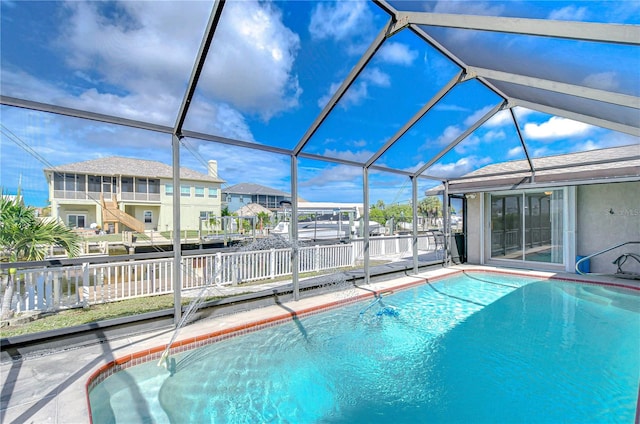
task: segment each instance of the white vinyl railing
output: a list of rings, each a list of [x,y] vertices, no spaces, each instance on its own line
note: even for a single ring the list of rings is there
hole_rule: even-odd
[[[161,294],[173,293],[173,258],[161,259],[133,260],[95,264],[87,263],[71,266],[53,266],[42,268],[18,269],[12,277],[14,292],[11,309],[17,312],[33,310],[51,311],[67,308]],[[208,285],[225,286],[260,281],[267,281],[292,274],[291,259],[291,248],[256,251],[244,251],[185,256],[181,260],[181,286],[183,290],[199,288]],[[363,240],[354,240],[349,244],[321,245],[299,248],[299,272],[304,273],[351,267],[363,258]],[[370,237],[370,256],[375,258],[399,256],[412,254],[412,236]],[[433,235],[418,237],[418,250],[424,252],[437,250],[438,246]]]

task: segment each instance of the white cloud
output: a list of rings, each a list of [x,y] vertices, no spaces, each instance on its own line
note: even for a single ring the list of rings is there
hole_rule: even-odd
[[[473,1],[473,2],[466,0],[439,0],[432,11],[438,13],[462,13],[471,15],[501,16],[506,6],[492,1]]]
[[[418,52],[410,49],[407,45],[400,43],[399,42],[386,42],[378,53],[380,59],[384,62],[401,65],[408,66],[412,65],[415,60],[418,56]]]
[[[389,75],[381,71],[379,68],[374,67],[365,69],[360,75],[358,79],[351,85],[338,104],[345,109],[351,106],[361,104],[363,100],[368,97],[369,86],[387,87],[391,85],[390,79]],[[332,83],[327,93],[319,99],[317,103],[320,108],[324,108],[334,94],[343,82]]]
[[[574,5],[570,5],[559,9],[552,10],[549,14],[549,19],[555,20],[580,21],[584,21],[588,14],[588,10],[585,6],[578,7]]]
[[[446,178],[457,177],[466,174],[491,162],[491,158],[480,158],[473,156],[468,156],[460,159],[454,162],[444,163],[437,163],[432,166],[426,171],[429,175],[445,177]]]
[[[287,192],[291,192],[290,181],[290,161],[288,156],[275,154],[262,151],[215,143],[192,141],[192,144],[197,146],[199,157],[199,162],[206,161],[213,159],[218,161],[218,175],[227,182],[227,186],[245,182],[256,182],[260,184]],[[200,172],[206,172],[203,164]]]
[[[484,125],[484,127],[490,128],[506,126],[507,125],[513,125],[513,120],[509,111],[510,110],[501,110],[491,117]]]
[[[583,83],[587,86],[604,90],[614,91],[619,88],[619,76],[617,72],[613,71],[603,72],[589,75],[583,79]]]
[[[357,162],[364,163],[373,156],[373,152],[367,150],[355,151],[348,150],[344,151],[340,151],[333,149],[326,149],[323,155],[326,156],[345,160]]]
[[[492,142],[498,140],[502,140],[506,139],[506,133],[502,130],[490,130],[485,133],[482,137],[483,141],[490,142]]]
[[[515,115],[517,119],[521,120],[533,114],[534,114],[538,113],[534,111],[520,106],[515,106],[517,107],[513,108],[514,114]]]
[[[595,128],[590,125],[560,117],[553,116],[547,121],[539,124],[535,123],[527,123],[524,127],[524,133],[525,139],[544,140],[552,140],[586,135]]]
[[[190,111],[185,122],[185,128],[195,131],[204,132],[208,132],[230,138],[246,141],[255,141],[253,136],[244,116],[239,111],[224,103],[214,103],[198,102],[197,107],[193,107]]]
[[[638,155],[640,152],[640,138],[632,135],[617,132],[609,130],[600,130],[596,139],[588,139],[576,144],[577,151],[583,150],[590,150],[614,147],[626,145],[633,145],[637,146]]]
[[[455,145],[454,151],[459,154],[469,154],[469,152],[476,150],[480,146],[484,140],[480,137],[475,134],[471,134],[463,140],[456,146]]]
[[[467,128],[468,127],[473,125],[491,110],[494,106],[486,106],[476,111],[471,115],[464,120],[464,124]]]
[[[457,112],[458,111],[465,112],[469,111],[469,108],[462,106],[450,104],[443,103],[443,104],[438,103],[434,108],[434,110],[441,111],[453,111]]]
[[[228,2],[224,10],[230,14],[221,20],[220,32],[213,41],[212,54],[204,69],[210,78],[205,79],[203,86],[211,96],[229,103],[243,111],[259,113],[265,120],[282,111],[298,106],[298,100],[302,92],[296,76],[291,73],[300,44],[299,37],[283,24],[281,11],[268,3]]]
[[[338,1],[334,3],[319,2],[313,10],[309,26],[309,31],[312,37],[316,39],[333,39],[337,41],[343,41],[361,34],[363,27],[367,26],[372,18],[371,13],[364,1]]]
[[[391,85],[390,80],[390,76],[382,71],[376,67],[368,68],[363,71],[360,77],[363,80],[371,83],[372,85],[382,87],[388,87]]]
[[[120,18],[116,23],[105,14],[101,3],[68,2],[66,6],[70,14],[68,24],[57,42],[58,47],[67,54],[66,61],[75,74],[89,81],[100,81],[119,88],[118,94],[130,107],[129,111],[123,104],[123,112],[129,113],[134,109],[145,115],[165,104],[171,112],[162,123],[173,122],[201,41],[202,31],[193,31],[194,27],[205,29],[211,5],[204,2],[191,2],[187,8],[178,2],[130,2],[114,3]],[[208,100],[222,102],[245,113],[255,113],[266,119],[284,110],[297,106],[301,90],[296,76],[291,73],[299,45],[299,37],[283,25],[281,12],[269,3],[230,2],[226,5],[201,77],[198,92],[201,96],[206,95]],[[105,94],[101,91],[89,95],[96,100]]]
[[[512,158],[521,157],[524,153],[522,146],[518,146],[508,150],[507,155],[508,158]]]
[[[456,139],[456,138],[465,131],[457,125],[452,125],[447,127],[446,127],[442,134],[438,137],[436,141],[437,145],[444,146]]]
[[[314,169],[312,170],[307,169],[305,172],[300,174],[300,187],[326,188],[328,186],[333,186],[337,183],[343,184],[345,186],[351,186],[360,188],[361,186],[362,169],[354,166],[341,165],[329,166],[319,170]]]

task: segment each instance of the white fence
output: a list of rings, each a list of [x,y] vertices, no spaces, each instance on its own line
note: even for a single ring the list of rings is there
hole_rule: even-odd
[[[14,295],[11,309],[17,312],[32,310],[50,311],[59,309],[161,294],[173,293],[173,258],[122,261],[103,264],[84,263],[80,265],[22,269],[17,270],[13,278]],[[256,251],[245,251],[185,256],[181,259],[181,289],[200,288],[208,284],[219,286],[240,284],[263,280],[267,281],[292,274],[291,248]],[[300,273],[316,272],[354,266],[363,256],[363,240],[355,240],[347,244],[327,245],[298,248]],[[412,236],[407,236],[369,238],[370,257],[397,257],[412,254]],[[436,251],[441,247],[436,237],[432,235],[418,237],[418,249],[423,252]]]

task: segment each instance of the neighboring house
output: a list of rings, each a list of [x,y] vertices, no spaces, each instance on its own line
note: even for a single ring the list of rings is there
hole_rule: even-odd
[[[180,170],[180,188],[174,188],[172,166],[160,162],[122,157],[108,157],[43,169],[49,185],[49,197],[52,217],[61,219],[70,227],[79,229],[100,227],[111,232],[120,232],[123,228],[141,232],[147,230],[170,231],[173,227],[173,189],[180,190],[181,218],[181,230],[200,229],[200,220],[208,217],[221,215],[221,184],[225,182],[217,177],[217,161],[209,161],[209,175],[186,168]]]
[[[223,207],[227,207],[230,212],[236,212],[245,205],[254,204],[258,204],[272,211],[279,209],[281,201],[291,201],[290,194],[282,191],[257,184],[251,183],[240,183],[226,188],[222,190],[223,196]]]
[[[466,254],[468,263],[573,272],[578,256],[588,256],[626,242],[640,241],[640,144],[532,159],[533,173],[527,159],[490,165],[448,182],[448,195],[463,197],[465,201]],[[618,267],[611,263],[626,252],[640,255],[640,244],[628,244],[591,258],[589,262],[591,272],[614,274]],[[622,270],[640,273],[640,263],[629,259]],[[444,186],[427,191],[426,195],[443,194]]]

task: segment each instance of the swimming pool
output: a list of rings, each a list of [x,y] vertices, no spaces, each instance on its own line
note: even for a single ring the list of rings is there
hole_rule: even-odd
[[[467,422],[634,422],[640,374],[640,295],[629,289],[555,281],[541,281],[499,274],[477,273],[463,274],[404,290],[375,301],[369,300],[300,319],[173,356],[173,374],[151,361],[116,373],[95,386],[89,393],[93,422],[210,422],[233,423],[275,422],[310,423]]]

